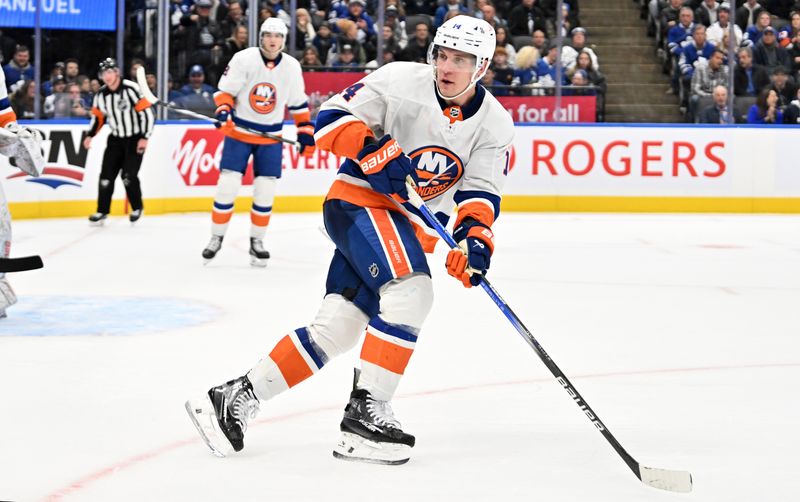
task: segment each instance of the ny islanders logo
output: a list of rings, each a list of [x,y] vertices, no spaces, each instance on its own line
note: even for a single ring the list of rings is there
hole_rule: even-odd
[[[419,178],[418,194],[426,201],[434,198],[454,186],[463,175],[463,163],[457,155],[442,146],[426,146],[415,150],[409,154]]]
[[[252,109],[258,113],[263,114],[267,114],[273,111],[276,106],[276,89],[273,84],[263,82],[255,85],[251,90],[249,94],[249,101]]]

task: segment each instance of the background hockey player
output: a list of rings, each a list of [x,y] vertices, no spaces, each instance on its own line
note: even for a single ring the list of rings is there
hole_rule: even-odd
[[[406,463],[416,439],[402,430],[389,405],[409,361],[433,299],[430,273],[424,252],[432,252],[437,236],[412,205],[406,202],[406,176],[418,179],[418,192],[441,221],[446,222],[454,205],[458,208],[453,234],[464,248],[448,253],[446,270],[467,287],[478,284],[489,267],[493,246],[491,227],[499,211],[501,189],[505,179],[513,135],[513,123],[507,111],[477,83],[487,69],[495,49],[495,32],[486,21],[459,15],[444,23],[437,31],[426,64],[399,62],[381,67],[324,104],[317,119],[316,138],[318,147],[347,158],[329,191],[323,212],[326,229],[336,246],[327,277],[326,295],[314,321],[282,337],[273,350],[244,376],[210,389],[206,397],[187,401],[186,408],[210,449],[220,456],[242,449],[246,424],[263,402],[294,386],[321,369],[329,359],[355,346],[366,329],[360,356],[362,362],[340,426],[343,435],[333,451],[338,458],[390,464]]]
[[[234,209],[234,202],[250,157],[253,157],[254,183],[251,216],[250,249],[251,264],[264,267],[270,254],[263,248],[263,241],[270,218],[277,180],[282,175],[282,143],[245,131],[243,128],[280,135],[287,106],[297,126],[297,137],[302,155],[309,156],[314,152],[313,124],[310,119],[301,66],[295,58],[282,52],[287,32],[287,26],[277,18],[268,18],[261,26],[259,35],[260,46],[242,50],[233,56],[218,84],[219,91],[215,94],[216,116],[226,137],[220,162],[220,172],[212,215],[212,238],[202,254],[206,260],[213,259],[219,250]]]
[[[84,148],[90,149],[93,138],[106,123],[110,126],[110,132],[103,158],[98,189],[97,211],[88,217],[91,225],[102,225],[110,210],[115,181],[120,172],[131,209],[129,219],[133,224],[141,217],[143,209],[142,192],[138,174],[146,147],[154,126],[154,115],[149,102],[143,98],[137,83],[123,79],[117,64],[113,58],[107,58],[99,64],[99,76],[105,84],[94,97],[91,112],[90,130],[84,140]]]
[[[26,173],[32,176],[38,176],[41,172],[44,162],[41,152],[41,144],[42,138],[39,132],[19,125],[15,113],[12,109],[7,93],[4,73],[0,70],[0,154],[14,160],[13,164]],[[12,238],[11,229],[11,218],[2,184],[0,184],[0,263],[9,258]],[[6,309],[16,302],[16,296],[4,274],[0,269],[0,318],[6,317]]]

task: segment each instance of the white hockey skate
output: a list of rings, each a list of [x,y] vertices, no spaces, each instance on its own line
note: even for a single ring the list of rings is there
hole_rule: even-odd
[[[333,451],[334,457],[344,460],[390,465],[399,465],[408,462],[415,440],[413,436],[402,431],[400,423],[396,420],[389,402],[375,400],[368,391],[361,389],[354,389],[352,393],[340,426],[342,436]]]
[[[186,410],[202,438],[213,454],[219,457],[223,457],[242,450],[244,446],[243,437],[247,427],[248,420],[254,418],[259,410],[259,401],[255,395],[251,384],[246,375],[211,389],[205,396],[188,400],[185,404]]]
[[[250,237],[250,248],[249,253],[251,266],[263,268],[267,266],[267,262],[270,257],[270,253],[264,249],[262,240],[260,239]]]

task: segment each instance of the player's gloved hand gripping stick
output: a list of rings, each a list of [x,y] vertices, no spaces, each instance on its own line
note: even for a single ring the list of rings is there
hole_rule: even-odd
[[[565,375],[520,320],[485,277],[481,277],[480,285],[509,320],[518,332],[535,352],[561,385],[589,419],[607,440],[637,477],[644,483],[652,487],[675,492],[690,492],[692,488],[692,477],[688,471],[669,470],[642,466],[623,448]],[[415,183],[409,177],[407,190],[410,203],[420,210],[427,222],[432,226],[452,250],[460,250],[456,240],[437,219],[414,189]],[[481,272],[467,267],[466,271],[473,276]]]
[[[177,113],[197,119],[213,123],[219,128],[223,123],[216,118],[212,118],[177,106],[159,99],[156,95],[151,92],[147,84],[144,67],[141,66],[137,68],[136,77],[141,92],[144,99],[152,105],[160,105],[170,109]],[[250,133],[262,136],[277,141],[297,146],[302,146],[298,141],[287,139],[277,135],[244,127],[236,126]],[[226,120],[228,118],[226,112]]]

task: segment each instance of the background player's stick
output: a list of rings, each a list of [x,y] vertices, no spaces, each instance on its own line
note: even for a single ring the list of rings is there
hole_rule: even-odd
[[[152,105],[160,105],[170,109],[177,113],[190,117],[212,123],[219,127],[221,123],[215,119],[161,100],[150,90],[147,84],[144,67],[138,66],[136,74],[137,80],[140,90],[144,99]],[[297,146],[299,143],[294,140],[284,138],[280,136],[237,125],[237,127],[250,133],[264,137],[273,140]]]
[[[561,385],[589,419],[607,440],[637,477],[644,483],[652,487],[675,492],[690,492],[692,488],[692,478],[690,472],[646,467],[639,464],[620,444],[556,364],[490,283],[484,277],[480,284],[497,306],[510,321],[519,333],[536,353]],[[425,219],[437,232],[450,248],[459,248],[452,236],[434,215],[414,189],[410,179],[407,185],[410,203],[421,211]]]
[[[32,256],[15,258],[0,258],[0,273],[19,272],[43,268],[43,263],[41,257],[37,255]]]

